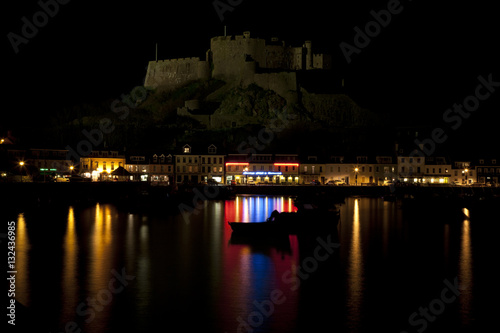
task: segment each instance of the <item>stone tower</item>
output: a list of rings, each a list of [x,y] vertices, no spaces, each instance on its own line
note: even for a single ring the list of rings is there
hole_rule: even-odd
[[[306,55],[306,70],[309,70],[313,68],[313,61],[312,46],[312,42],[310,41],[305,41]]]

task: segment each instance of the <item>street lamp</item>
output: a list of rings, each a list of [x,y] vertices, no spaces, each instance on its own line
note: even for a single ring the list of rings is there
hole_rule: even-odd
[[[21,182],[23,182],[23,174],[22,174],[24,163],[25,165],[24,161],[20,161],[19,163],[21,170]]]
[[[354,171],[356,172],[355,177],[355,185],[357,186],[358,173],[359,169],[356,167]]]
[[[463,171],[465,171],[465,185],[468,185],[468,176],[467,178],[468,174],[468,170],[469,171],[467,168]]]

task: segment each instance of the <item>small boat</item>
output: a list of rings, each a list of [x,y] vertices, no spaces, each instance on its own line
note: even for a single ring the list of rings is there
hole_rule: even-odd
[[[244,234],[251,235],[260,235],[264,236],[265,235],[284,234],[288,234],[288,230],[280,224],[273,221],[267,221],[265,222],[251,222],[247,223],[243,222],[228,222],[232,229],[234,233]]]
[[[266,222],[253,222],[249,223],[239,222],[228,222],[234,233],[263,237],[267,235],[275,235],[279,234],[283,235],[303,233],[308,233],[321,232],[336,227],[339,220],[339,214],[338,210],[329,210],[319,211],[315,209],[306,210],[292,213],[291,212],[281,213],[274,211]]]

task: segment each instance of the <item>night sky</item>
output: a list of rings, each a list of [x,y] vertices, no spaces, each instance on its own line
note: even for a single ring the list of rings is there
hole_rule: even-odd
[[[203,57],[210,46],[210,37],[223,34],[225,24],[229,34],[239,34],[248,29],[254,37],[269,38],[276,36],[297,47],[307,40],[312,40],[315,51],[333,54],[333,69],[343,77],[349,94],[360,105],[375,111],[388,113],[401,124],[424,123],[430,127],[449,126],[442,121],[445,111],[474,93],[480,75],[486,78],[491,74],[493,81],[500,82],[498,39],[499,23],[494,2],[472,2],[443,5],[428,1],[374,1],[291,1],[232,0],[234,10],[223,12],[223,22],[214,8],[212,0],[175,2],[169,1],[70,1],[66,4],[60,4],[58,10],[26,44],[20,44],[16,55],[8,37],[11,32],[22,36],[23,16],[33,23],[33,15],[42,9],[37,1],[6,2],[2,11],[4,85],[3,98],[7,103],[2,112],[1,131],[31,124],[44,124],[51,115],[63,107],[84,103],[94,103],[117,98],[143,82],[148,61],[154,60],[156,42],[160,59],[184,57]],[[491,94],[461,126],[449,133],[468,142],[499,142],[498,120],[500,87],[497,92]],[[371,13],[386,10],[389,6],[399,13],[391,15],[391,21],[374,34],[369,43],[347,62],[339,46],[343,42],[354,46],[355,26],[364,30],[367,23],[375,20]]]

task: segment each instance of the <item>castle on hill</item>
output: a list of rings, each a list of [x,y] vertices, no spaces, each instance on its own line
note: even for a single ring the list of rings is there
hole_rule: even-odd
[[[297,123],[307,121],[329,127],[356,127],[374,123],[374,115],[359,106],[344,93],[336,74],[329,70],[332,66],[331,56],[326,54],[314,54],[312,42],[306,40],[301,47],[289,46],[276,38],[267,41],[263,39],[250,37],[250,32],[246,32],[242,35],[213,37],[204,59],[196,58],[188,58],[154,61],[149,62],[144,87],[165,90],[173,90],[194,81],[215,79],[225,82],[224,86],[211,93],[202,100],[187,100],[184,106],[177,109],[177,115],[189,117],[197,121],[208,129],[237,128],[255,124],[264,125],[272,118],[294,115]],[[252,92],[256,86],[266,92],[256,97]],[[289,121],[288,126],[292,127],[294,122]],[[215,109],[209,105],[219,105]]]
[[[210,49],[206,53],[204,60],[196,57],[153,61],[149,62],[144,86],[169,90],[175,89],[189,82],[197,80],[219,79],[229,83],[234,83],[246,86],[251,83],[255,83],[265,89],[274,90],[278,93],[296,89],[296,80],[295,71],[299,71],[331,68],[331,57],[326,54],[313,54],[312,41],[306,41],[302,47],[295,47],[289,46],[277,38],[272,38],[270,42],[260,38],[252,38],[247,30],[243,35],[212,37]]]

